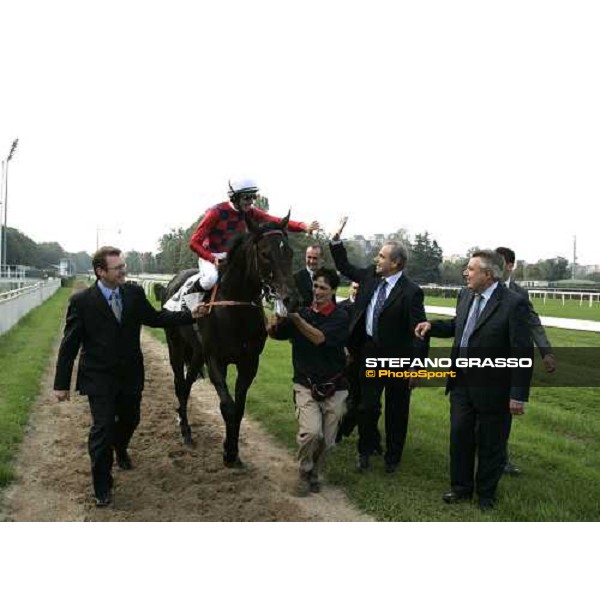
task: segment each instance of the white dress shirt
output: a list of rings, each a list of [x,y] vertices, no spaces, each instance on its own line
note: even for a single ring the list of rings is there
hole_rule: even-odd
[[[383,282],[379,283],[374,292],[367,308],[366,319],[366,335],[373,337],[373,314],[375,305],[379,290]],[[393,288],[402,276],[402,271],[401,271],[383,279],[387,282],[386,295],[386,302]]]

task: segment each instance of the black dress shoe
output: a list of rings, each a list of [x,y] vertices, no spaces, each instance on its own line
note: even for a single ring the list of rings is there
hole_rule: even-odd
[[[398,468],[399,464],[400,463],[394,462],[386,462],[385,465],[385,472],[389,474],[392,474],[396,472]]]
[[[487,498],[483,497],[485,498],[479,498],[479,509],[483,512],[489,511],[494,509],[496,504],[496,500],[493,498]]]
[[[503,474],[506,475],[513,476],[517,476],[521,475],[522,472],[520,468],[514,464],[509,461],[504,465]]]
[[[130,457],[126,451],[122,452],[116,453],[116,462],[120,469],[125,470],[129,470],[133,469],[133,465]]]
[[[456,503],[458,502],[470,500],[472,497],[472,493],[455,491],[451,490],[443,494],[442,498],[445,503],[450,504]]]
[[[95,503],[97,508],[103,508],[107,507],[111,504],[112,500],[112,495],[110,491],[108,492],[100,495],[95,498]]]
[[[365,472],[369,470],[370,468],[369,460],[369,456],[367,455],[359,455],[359,456],[356,467],[358,472]]]

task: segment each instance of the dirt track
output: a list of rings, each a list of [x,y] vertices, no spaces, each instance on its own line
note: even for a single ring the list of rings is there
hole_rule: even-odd
[[[130,450],[135,469],[124,473],[115,468],[115,504],[107,509],[96,509],[93,504],[87,447],[89,412],[86,399],[73,393],[71,402],[57,403],[51,394],[54,360],[50,366],[17,462],[17,482],[7,490],[2,503],[2,518],[13,521],[351,521],[372,519],[353,508],[339,489],[325,486],[321,494],[299,499],[290,494],[297,473],[293,456],[278,444],[255,423],[246,418],[242,426],[240,452],[249,469],[240,472],[223,468],[221,456],[223,425],[215,393],[207,382],[195,383],[190,402],[190,420],[196,445],[189,449],[182,444],[175,418],[176,403],[166,348],[145,333],[143,339],[147,378],[142,408],[142,421],[132,441]]]

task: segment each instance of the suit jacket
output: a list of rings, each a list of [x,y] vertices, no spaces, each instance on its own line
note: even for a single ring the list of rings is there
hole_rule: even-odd
[[[500,283],[489,299],[479,317],[469,340],[468,348],[471,355],[495,357],[500,351],[513,350],[520,356],[528,356],[532,348],[531,330],[529,324],[529,308],[526,300],[520,295]],[[460,343],[474,295],[469,289],[465,288],[459,293],[455,317],[449,320],[432,321],[431,337],[455,337],[451,353],[453,361],[459,356]],[[527,402],[530,387],[523,384],[523,375],[517,376],[512,369],[504,369],[498,372],[502,378],[498,386],[475,389],[474,393],[502,400],[514,399]],[[447,394],[456,384],[456,379],[449,378],[446,387]]]
[[[552,347],[541,321],[530,300],[529,295],[527,290],[515,282],[511,280],[509,284],[509,289],[519,294],[527,301],[529,310],[529,322],[534,343],[538,348],[543,359],[548,354],[552,353]]]
[[[102,293],[96,284],[73,295],[70,300],[63,337],[59,351],[55,375],[54,390],[69,390],[74,361],[80,348],[81,352],[75,389],[85,395],[102,395],[123,391],[127,393],[140,393],[144,385],[144,368],[140,342],[140,332],[142,323],[154,327],[164,327],[190,324],[194,321],[190,313],[184,312],[156,311],[149,303],[142,288],[136,284],[128,282],[120,287],[122,303],[122,317],[119,323]]]
[[[417,339],[414,334],[416,324],[426,319],[423,301],[424,295],[420,287],[403,273],[399,280],[389,293],[379,318],[377,331],[372,333],[382,356],[396,357],[413,356],[425,356],[427,344]],[[349,347],[352,352],[357,352],[366,340],[366,313],[374,293],[381,280],[380,276],[375,273],[375,265],[360,269],[350,264],[343,243],[329,245],[337,269],[352,281],[359,282],[359,286],[350,323],[350,332]]]
[[[303,268],[294,274],[295,284],[300,294],[302,306],[310,306],[313,301],[313,282],[311,276],[306,268]]]
[[[338,306],[344,310],[347,314],[349,318],[349,320],[351,320],[354,312],[355,307],[355,303],[351,302],[349,298],[346,299],[338,303]]]

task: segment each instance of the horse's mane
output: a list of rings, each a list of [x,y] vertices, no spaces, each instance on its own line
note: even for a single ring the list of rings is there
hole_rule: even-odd
[[[241,251],[246,241],[253,235],[249,232],[243,232],[236,235],[232,240],[229,249],[227,253],[231,260],[231,262],[238,252]]]
[[[254,234],[249,231],[245,232],[239,233],[233,237],[227,254],[230,260],[228,262],[233,263],[238,252],[242,250],[245,244]],[[280,227],[278,223],[264,222],[259,227],[261,232],[265,232],[278,230],[284,232]]]

